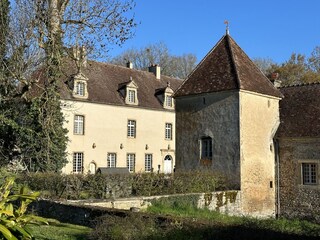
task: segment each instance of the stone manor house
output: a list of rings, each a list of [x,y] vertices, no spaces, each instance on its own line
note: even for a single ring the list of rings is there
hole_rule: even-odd
[[[98,168],[126,168],[131,172],[147,172],[172,173],[176,171],[203,169],[225,173],[241,193],[242,213],[257,216],[273,216],[277,215],[315,219],[320,222],[320,105],[320,84],[314,84],[276,88],[261,72],[227,32],[184,81],[161,75],[159,66],[153,65],[146,71],[135,70],[129,61],[126,67],[92,61],[83,61],[84,66],[80,72],[72,68],[68,69],[69,73],[61,88],[62,104],[70,141],[68,145],[68,164],[63,168],[63,173],[95,173]]]

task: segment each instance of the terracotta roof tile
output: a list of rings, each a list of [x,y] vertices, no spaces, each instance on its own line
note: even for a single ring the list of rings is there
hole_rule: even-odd
[[[198,65],[195,69],[187,78],[175,93],[175,97],[205,93],[231,90],[236,89],[246,90],[277,97],[282,97],[280,91],[276,89],[268,79],[250,59],[228,34],[223,36],[216,45]]]
[[[280,88],[281,92],[283,93],[284,97],[280,102],[280,117],[281,123],[277,133],[277,137],[320,137],[320,83],[315,83],[313,84],[295,86]]]
[[[119,93],[119,86],[125,85],[126,83],[130,82],[130,77],[138,86],[137,95],[139,102],[138,107],[152,108],[159,109],[164,109],[156,96],[156,91],[161,88],[166,88],[168,81],[172,89],[175,91],[182,82],[181,80],[161,75],[161,79],[157,79],[153,73],[145,71],[136,70],[121,66],[111,64],[92,61],[88,61],[87,68],[84,68],[82,72],[88,79],[88,99],[79,99],[72,97],[72,91],[71,86],[67,87],[70,77],[66,77],[63,81],[67,84],[60,85],[61,95],[62,99],[68,99],[98,103],[121,105],[126,105],[124,97]],[[70,67],[70,64],[64,67],[64,76],[72,76],[76,72],[74,67]],[[35,88],[33,91],[38,92]]]

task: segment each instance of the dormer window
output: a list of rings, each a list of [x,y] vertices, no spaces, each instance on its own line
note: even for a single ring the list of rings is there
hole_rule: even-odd
[[[165,100],[165,106],[169,108],[172,108],[173,106],[172,100],[173,100],[171,95],[167,94]]]
[[[84,96],[85,94],[85,84],[84,82],[80,82],[80,81],[76,83],[76,90],[75,94],[79,96]]]
[[[130,77],[130,81],[129,81],[119,84],[118,92],[124,97],[125,103],[129,105],[137,105],[139,104],[138,97],[138,87],[136,83],[132,80],[132,77]]]
[[[73,86],[73,97],[78,98],[87,99],[88,97],[88,91],[87,87],[88,83],[88,79],[85,75],[80,72],[81,73],[75,74],[72,80]]]
[[[136,91],[134,90],[128,90],[128,102],[132,104],[134,104],[136,101]]]

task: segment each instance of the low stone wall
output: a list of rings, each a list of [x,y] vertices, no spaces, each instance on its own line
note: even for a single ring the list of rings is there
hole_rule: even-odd
[[[88,226],[94,226],[94,222],[97,217],[107,214],[121,216],[125,217],[128,214],[129,210],[137,211],[145,209],[152,204],[151,202],[158,199],[173,197],[179,200],[179,197],[184,198],[187,196],[196,196],[198,208],[207,208],[211,210],[231,215],[241,215],[241,196],[240,191],[223,191],[219,192],[190,194],[165,195],[161,196],[142,197],[132,198],[127,198],[112,200],[102,200],[104,201],[96,200],[70,200],[61,202],[57,202],[45,200],[41,200],[32,204],[32,207],[35,212],[41,216],[45,217],[58,219],[59,221]]]

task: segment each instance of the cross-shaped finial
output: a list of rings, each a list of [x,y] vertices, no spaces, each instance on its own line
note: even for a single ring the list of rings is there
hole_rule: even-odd
[[[226,20],[225,19],[224,24],[226,24],[226,34],[229,35],[229,22],[230,21]]]

